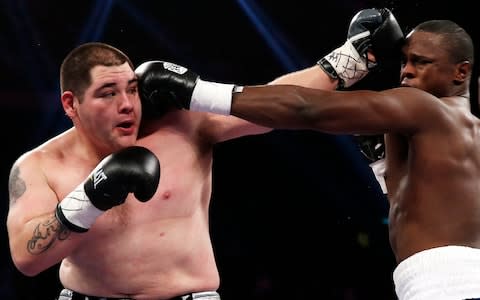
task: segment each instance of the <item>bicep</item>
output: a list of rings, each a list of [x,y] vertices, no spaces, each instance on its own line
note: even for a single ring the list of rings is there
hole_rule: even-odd
[[[441,109],[439,109],[439,105],[438,99],[430,94],[418,89],[412,88],[399,88],[378,92],[381,96],[372,108],[373,114],[377,119],[375,121],[378,125],[383,133],[393,132],[395,133],[412,134],[421,129],[431,126],[432,120],[441,115]]]
[[[225,141],[243,136],[261,134],[269,132],[273,129],[233,116],[227,116],[211,115],[209,121],[215,125],[209,126],[212,130],[215,142]],[[317,65],[283,75],[271,81],[266,85],[295,85],[308,88],[326,90],[334,90],[337,86],[337,80],[333,80]]]
[[[21,229],[25,223],[34,218],[54,211],[55,206],[58,202],[58,198],[54,191],[50,187],[45,176],[36,162],[25,160],[27,161],[17,162],[12,167],[9,178],[9,209],[7,223],[10,230]]]
[[[312,109],[312,113],[318,116],[310,118],[317,120],[314,126],[331,133],[352,134],[380,134],[392,132],[403,133],[407,134],[416,130],[421,126],[422,115],[428,106],[428,99],[426,102],[424,95],[411,90],[393,89],[380,92],[370,91],[335,92],[331,98],[326,101],[322,101],[321,109],[318,110]]]

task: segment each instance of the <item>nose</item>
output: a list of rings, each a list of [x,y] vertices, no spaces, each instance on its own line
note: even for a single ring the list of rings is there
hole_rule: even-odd
[[[402,65],[401,70],[401,78],[413,78],[415,75],[416,70],[414,65],[410,62],[407,61],[407,62]]]
[[[134,95],[124,92],[123,92],[120,97],[119,106],[119,111],[123,113],[128,113],[132,111],[133,111],[135,104],[138,100],[137,98],[136,100],[136,94]]]

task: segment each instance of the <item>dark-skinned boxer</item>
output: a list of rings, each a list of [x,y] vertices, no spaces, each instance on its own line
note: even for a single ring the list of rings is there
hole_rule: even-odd
[[[188,76],[177,74],[175,80],[168,79],[156,84],[166,90],[171,90],[180,95],[193,95],[189,97],[174,97],[174,92],[169,100],[186,109],[231,114],[262,125],[276,128],[309,129],[335,134],[385,134],[385,177],[390,205],[389,222],[390,242],[399,264],[392,275],[399,300],[415,300],[434,299],[451,300],[480,298],[480,189],[480,120],[470,112],[469,88],[474,60],[474,52],[472,40],[468,33],[454,22],[447,20],[431,20],[419,24],[408,34],[402,50],[403,56],[400,78],[401,87],[378,91],[327,91],[290,85],[237,87],[233,90],[226,85],[204,83],[191,71],[185,72]],[[212,103],[211,94],[218,95]]]

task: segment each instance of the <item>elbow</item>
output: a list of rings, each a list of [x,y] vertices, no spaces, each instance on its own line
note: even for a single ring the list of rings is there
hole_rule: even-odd
[[[38,260],[31,257],[31,255],[27,255],[23,257],[20,257],[20,255],[13,255],[12,253],[12,259],[15,266],[19,272],[20,272],[24,275],[29,277],[33,277],[37,275],[43,271],[44,270],[38,262]]]

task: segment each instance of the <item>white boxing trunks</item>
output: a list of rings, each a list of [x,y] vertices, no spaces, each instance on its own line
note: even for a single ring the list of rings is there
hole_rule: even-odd
[[[395,270],[393,274],[393,278],[395,285],[395,289],[399,300],[459,300],[480,298],[480,249],[461,246],[445,246],[422,251],[411,256],[400,263]]]

